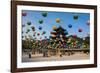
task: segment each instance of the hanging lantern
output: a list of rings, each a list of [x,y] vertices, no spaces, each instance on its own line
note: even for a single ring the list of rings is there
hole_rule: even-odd
[[[74,20],[78,20],[78,14],[75,14],[73,17]]]
[[[45,17],[47,17],[47,12],[42,12],[42,16]]]
[[[27,32],[30,32],[30,29],[27,29]]]
[[[31,25],[31,24],[30,20],[28,23],[27,21],[27,25]]]
[[[52,29],[55,30],[58,28],[55,26],[53,26]]]
[[[28,32],[25,33],[28,34]]]
[[[42,24],[43,22],[43,20],[39,20],[39,23]]]
[[[42,30],[42,26],[39,26],[39,30]]]
[[[28,13],[22,12],[22,16],[26,16],[27,14]]]
[[[70,28],[72,28],[72,25],[70,24],[67,26]]]
[[[42,35],[47,33],[44,31],[43,30]]]
[[[36,34],[32,35],[35,36],[35,35]]]
[[[60,18],[56,18],[56,22],[59,23],[60,23]]]
[[[35,32],[35,27],[34,26],[31,27],[33,32],[34,30]]]
[[[39,36],[40,34],[41,33],[36,34]]]
[[[22,26],[23,27],[25,27],[24,23]]]
[[[82,32],[82,29],[78,29],[78,32]]]

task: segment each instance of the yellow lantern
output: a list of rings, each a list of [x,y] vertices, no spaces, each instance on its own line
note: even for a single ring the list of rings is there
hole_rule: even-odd
[[[59,23],[60,23],[60,18],[56,18],[56,22]]]
[[[58,28],[55,26],[53,26],[52,29],[55,30]]]

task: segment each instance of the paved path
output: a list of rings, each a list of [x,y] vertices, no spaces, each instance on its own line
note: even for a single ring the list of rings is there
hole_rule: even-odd
[[[22,58],[22,62],[34,62],[47,61],[57,61],[70,60],[76,60],[89,59],[89,54],[87,55],[88,54],[77,53],[76,54],[68,56],[67,55],[63,55],[62,57],[53,56],[49,57],[43,57],[43,54],[32,55],[32,58],[28,58],[28,55],[23,55]]]

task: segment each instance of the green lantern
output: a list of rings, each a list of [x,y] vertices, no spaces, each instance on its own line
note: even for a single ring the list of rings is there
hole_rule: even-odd
[[[42,15],[43,17],[47,17],[47,12],[43,12]]]
[[[31,25],[31,24],[30,20],[28,23],[27,21],[27,25]]]
[[[43,20],[39,20],[39,23],[42,24],[43,22]]]

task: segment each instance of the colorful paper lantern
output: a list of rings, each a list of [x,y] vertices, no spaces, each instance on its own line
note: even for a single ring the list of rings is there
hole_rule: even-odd
[[[30,32],[30,29],[27,29],[27,32]]]
[[[24,23],[22,26],[23,27],[25,27]]]
[[[58,28],[55,26],[53,26],[52,29],[55,30]]]
[[[39,26],[39,30],[42,30],[42,26]]]
[[[31,27],[33,32],[34,30],[35,32],[35,27],[34,26]]]
[[[75,14],[73,17],[74,20],[77,20],[78,18],[78,14]]]
[[[27,21],[27,25],[31,25],[31,24],[30,20],[28,23]]]
[[[72,28],[72,25],[70,24],[67,26],[70,28]]]
[[[78,29],[78,32],[82,32],[82,29]]]
[[[47,33],[45,32],[47,31],[44,31],[43,30],[42,35]]]
[[[35,35],[36,34],[32,35],[35,36]]]
[[[56,22],[59,23],[60,23],[60,18],[56,18]]]
[[[39,23],[42,24],[43,22],[43,20],[39,20]]]
[[[26,16],[27,14],[28,13],[22,12],[22,16]]]
[[[37,33],[38,37],[40,34],[41,33]]]
[[[45,17],[47,17],[47,12],[42,12],[42,16]]]

